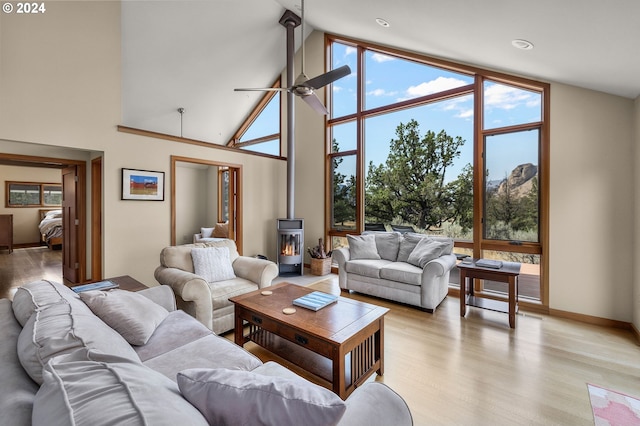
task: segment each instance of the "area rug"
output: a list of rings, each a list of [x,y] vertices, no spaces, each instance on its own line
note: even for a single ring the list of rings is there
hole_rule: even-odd
[[[631,396],[600,387],[591,384],[587,384],[591,404],[594,418],[594,422],[596,426],[631,426],[640,425],[640,400]]]

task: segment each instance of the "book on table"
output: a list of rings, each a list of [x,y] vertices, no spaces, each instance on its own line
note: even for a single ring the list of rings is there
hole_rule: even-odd
[[[93,290],[106,290],[120,287],[118,284],[108,280],[101,281],[72,287],[70,288],[77,293]]]
[[[498,260],[484,259],[480,259],[475,262],[476,266],[480,267],[496,269],[500,269],[503,265],[502,261]]]
[[[293,300],[293,305],[298,306],[315,311],[317,311],[337,301],[338,300],[338,296],[325,293],[319,291],[315,291],[306,295]]]

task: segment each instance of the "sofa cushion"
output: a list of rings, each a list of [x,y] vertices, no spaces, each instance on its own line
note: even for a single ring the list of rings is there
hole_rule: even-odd
[[[380,259],[380,255],[378,253],[374,234],[365,234],[363,235],[347,235],[350,253],[350,257],[352,260],[363,259]]]
[[[238,296],[258,289],[257,284],[253,282],[243,278],[236,277],[236,278],[228,280],[209,283],[212,300],[212,307],[214,311],[222,307],[233,305],[228,299],[232,297]]]
[[[201,238],[211,238],[214,230],[213,226],[212,228],[204,228],[204,227],[200,229]]]
[[[449,242],[437,241],[430,238],[422,238],[416,245],[414,249],[409,256],[407,262],[417,267],[424,268],[428,262],[441,256],[445,250],[449,248]]]
[[[16,318],[23,327],[35,311],[57,303],[64,302],[75,304],[80,306],[84,305],[80,300],[78,294],[66,286],[57,282],[45,280],[41,280],[26,284],[18,288],[14,296],[12,307]]]
[[[246,371],[237,371],[217,368],[208,370],[199,368],[183,371],[178,374],[178,385],[185,398],[198,408],[211,424],[223,424],[246,425],[251,424],[324,426],[337,424],[346,409],[346,404],[339,397],[329,390],[302,379],[267,376]]]
[[[211,235],[216,238],[228,238],[229,233],[228,230],[229,226],[228,223],[216,223],[216,224]]]
[[[226,247],[208,247],[206,248],[192,248],[191,253],[193,261],[195,274],[200,276],[210,283],[232,279],[236,277],[232,267],[229,255],[229,249]]]
[[[175,381],[179,371],[191,368],[222,368],[248,371],[262,365],[262,361],[254,355],[227,339],[211,333],[210,334],[145,361],[145,365]]]
[[[404,233],[402,237],[398,254],[397,261],[400,262],[408,262],[408,259],[411,253],[414,249],[419,241],[420,241],[424,238],[427,238],[427,236],[422,234],[408,233]]]
[[[191,425],[207,425],[206,421],[196,408],[182,397],[176,384],[160,374],[140,364],[128,359],[106,354],[93,350],[81,349],[71,354],[51,359],[43,369],[43,384],[36,396],[33,411],[33,425],[55,426],[60,425],[168,425],[186,424]]]
[[[20,364],[17,351],[17,345],[18,337],[22,328],[16,319],[9,299],[0,299],[0,330],[2,330],[2,339],[0,345],[0,384],[2,384],[2,395],[0,399],[0,412],[2,416],[1,423],[20,425],[31,425],[31,416],[34,398],[38,388],[36,384],[27,374]]]
[[[401,238],[401,234],[396,232],[375,232],[374,234],[378,253],[382,259],[384,259],[392,261],[396,261],[399,251]]]
[[[422,282],[423,270],[420,268],[405,262],[393,262],[386,265],[380,269],[380,278],[384,279],[413,285],[420,286]]]
[[[146,343],[157,327],[169,314],[166,309],[140,294],[123,290],[116,289],[108,291],[88,291],[80,293],[80,297],[99,318],[125,338],[132,345],[142,345]]]
[[[346,272],[368,277],[375,278],[380,278],[380,269],[386,265],[392,263],[392,262],[388,260],[351,260],[345,263],[345,268]]]
[[[59,303],[35,312],[28,320],[19,336],[17,346],[19,359],[24,369],[35,382],[42,383],[42,367],[53,357],[72,352],[80,348],[92,348],[140,362],[135,352],[122,336],[108,326],[91,312],[87,306],[83,304],[86,312],[74,305],[66,303]]]

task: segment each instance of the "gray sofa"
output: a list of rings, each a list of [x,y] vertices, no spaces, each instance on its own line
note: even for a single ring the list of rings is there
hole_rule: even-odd
[[[250,292],[271,285],[273,279],[278,276],[278,269],[275,263],[267,260],[239,255],[234,241],[229,239],[223,239],[218,241],[165,247],[160,254],[160,265],[156,269],[154,275],[159,284],[170,286],[176,295],[178,307],[193,316],[207,327],[216,333],[222,333],[234,329],[234,305],[230,302],[229,298]],[[195,248],[225,248],[229,249],[229,259],[234,276],[229,279],[210,282],[204,277],[197,274],[191,252]]]
[[[349,246],[334,250],[332,256],[339,268],[339,287],[344,290],[349,290],[415,306],[432,313],[447,295],[451,268],[455,266],[456,256],[452,254],[453,240],[449,238],[424,235],[426,234],[370,231],[358,236],[348,236]]]
[[[313,416],[307,426],[317,422],[345,425],[411,425],[412,421],[409,410],[402,398],[381,382],[369,382],[356,389],[345,402],[328,390],[311,383],[274,362],[263,363],[256,357],[225,338],[217,336],[192,317],[176,309],[173,293],[168,286],[158,286],[136,293],[119,290],[83,293],[82,298],[63,285],[46,281],[38,281],[19,288],[13,302],[0,298],[0,381],[2,388],[0,395],[0,424],[23,425],[85,425],[146,424],[152,425],[201,424],[294,424],[303,416]],[[132,339],[142,339],[138,345],[129,344]]]

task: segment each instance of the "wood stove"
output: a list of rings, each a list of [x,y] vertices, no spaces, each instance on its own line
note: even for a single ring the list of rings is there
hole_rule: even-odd
[[[303,219],[277,219],[277,250],[278,256],[277,260],[280,276],[295,275],[303,275],[303,259],[304,249],[303,251],[304,242]]]

